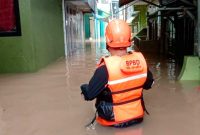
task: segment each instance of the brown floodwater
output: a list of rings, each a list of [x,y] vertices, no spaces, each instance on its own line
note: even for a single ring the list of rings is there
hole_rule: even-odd
[[[94,101],[86,103],[80,93],[80,85],[88,82],[94,71],[97,61],[101,55],[106,55],[105,45],[102,43],[94,43],[87,43],[84,47],[80,48],[70,56],[66,58],[62,58],[39,71],[35,73],[13,74],[4,74],[0,75],[0,135],[199,135],[200,133],[200,81],[176,81],[177,75],[176,62],[171,58],[166,58],[162,56],[154,54],[145,54],[149,69],[153,72],[155,82],[152,89],[144,92],[145,103],[150,115],[145,115],[143,123],[123,129],[119,129],[110,127],[104,127],[96,123],[92,126],[86,128],[85,125],[89,123],[94,116]]]

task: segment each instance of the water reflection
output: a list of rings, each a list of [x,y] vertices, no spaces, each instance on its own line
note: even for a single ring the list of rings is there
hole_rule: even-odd
[[[143,125],[141,124],[125,128],[120,128],[108,127],[104,127],[100,125],[96,124],[93,126],[89,126],[91,127],[86,128],[86,134],[89,135],[143,135]]]
[[[175,59],[171,58],[168,58],[167,67],[168,71],[167,69],[168,73],[168,79],[174,81],[176,78],[176,66]]]
[[[115,131],[114,135],[143,135],[143,131],[142,127],[137,127],[135,128],[131,128],[123,129],[119,129]]]

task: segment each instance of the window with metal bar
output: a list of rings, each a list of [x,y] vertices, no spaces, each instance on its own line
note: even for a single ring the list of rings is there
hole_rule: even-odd
[[[0,0],[0,36],[19,36],[21,35],[20,20],[19,13],[19,9],[18,0]]]

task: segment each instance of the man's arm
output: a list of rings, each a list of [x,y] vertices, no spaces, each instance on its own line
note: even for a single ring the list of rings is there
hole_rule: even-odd
[[[101,93],[104,89],[106,84],[107,84],[108,80],[108,73],[105,65],[103,65],[96,69],[96,70],[93,76],[89,82],[89,84],[85,84],[81,85],[82,94],[84,95],[85,100],[92,100],[97,97],[97,95]]]
[[[154,83],[153,75],[149,69],[148,68],[147,74],[147,78],[145,83],[144,84],[143,89],[146,89],[147,90],[151,88],[153,83]]]

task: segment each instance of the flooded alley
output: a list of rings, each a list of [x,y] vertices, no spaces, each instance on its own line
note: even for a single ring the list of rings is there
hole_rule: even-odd
[[[176,81],[175,66],[172,60],[166,59],[161,56],[156,56],[152,54],[145,55],[149,68],[153,73],[155,80],[155,82],[152,89],[144,91],[144,98],[146,102],[146,106],[150,114],[145,116],[143,123],[137,125],[122,129],[110,127],[104,127],[98,124],[93,127],[88,128],[84,127],[93,119],[95,113],[94,102],[86,102],[81,94],[80,85],[88,82],[93,74],[98,58],[106,53],[105,49],[99,49],[97,45],[88,43],[85,47],[81,48],[72,55],[66,58],[62,58],[36,73],[12,74],[0,74],[0,135],[199,135],[200,119],[199,120],[200,108],[200,82],[196,81]]]
[[[0,0],[0,135],[200,135],[200,53],[200,0]],[[107,55],[111,55],[105,62],[98,66],[97,72],[95,72],[100,58]],[[141,121],[145,110],[150,114],[145,114],[143,122],[136,125],[130,125]],[[141,51],[145,58],[139,53],[127,53],[127,50]],[[95,120],[94,125],[87,126],[97,115],[98,124]],[[101,125],[111,125],[124,128],[105,127]],[[93,101],[84,101],[97,98],[97,102]]]

